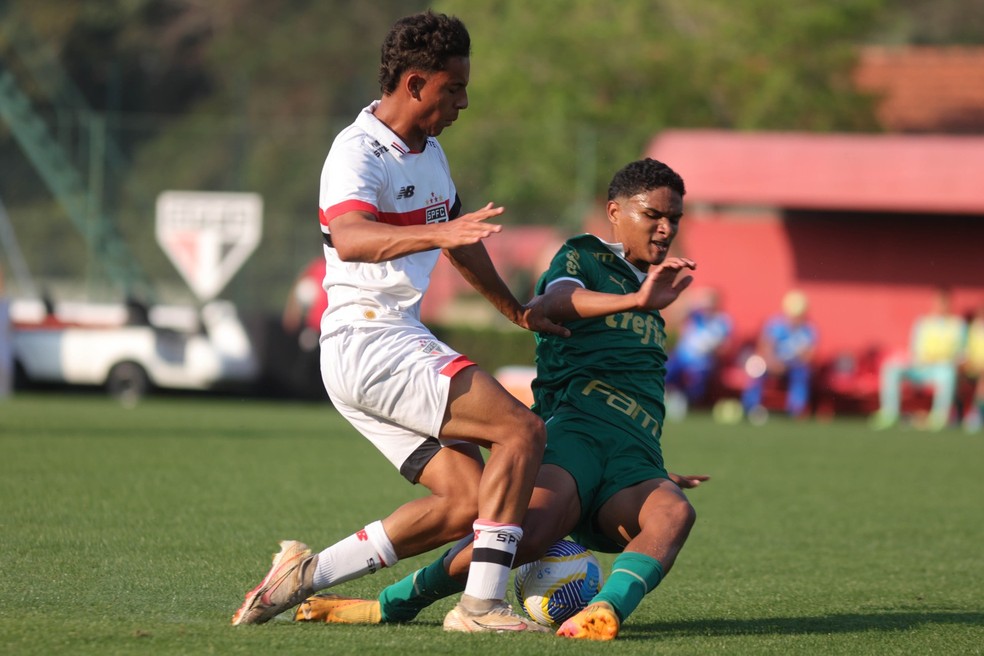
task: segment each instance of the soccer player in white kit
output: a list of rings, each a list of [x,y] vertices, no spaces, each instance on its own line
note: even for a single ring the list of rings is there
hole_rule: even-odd
[[[316,555],[300,542],[284,540],[269,572],[233,616],[232,624],[261,623],[294,606],[314,592],[363,575],[458,539],[449,557],[474,540],[473,562],[461,601],[445,618],[444,629],[458,631],[540,631],[542,627],[514,613],[503,598],[545,439],[543,422],[471,361],[441,342],[420,321],[420,303],[441,250],[476,290],[482,293],[508,319],[527,329],[567,335],[566,329],[547,320],[538,307],[519,304],[497,273],[482,242],[502,228],[487,221],[505,210],[492,204],[463,216],[445,155],[436,138],[468,105],[470,37],[458,18],[427,12],[398,20],[383,43],[380,76],[382,98],[369,105],[334,141],[321,174],[320,214],[327,268],[324,283],[330,304],[322,320],[321,353],[323,381],[335,408],[380,450],[409,482],[423,484],[432,494],[408,503]],[[490,449],[484,468],[479,447]],[[439,591],[444,581],[427,582]]]

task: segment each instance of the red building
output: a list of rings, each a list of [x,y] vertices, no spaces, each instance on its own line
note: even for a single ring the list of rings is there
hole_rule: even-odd
[[[657,135],[643,153],[672,165],[687,181],[686,219],[675,249],[698,261],[695,287],[713,287],[721,291],[723,305],[734,317],[738,341],[754,338],[765,318],[778,311],[783,294],[794,287],[805,291],[811,302],[810,314],[820,329],[819,357],[826,362],[837,355],[906,349],[913,319],[930,308],[936,289],[950,288],[955,311],[965,312],[984,301],[984,48],[899,48],[862,49],[854,76],[855,88],[872,95],[879,121],[888,134],[750,133],[709,130],[672,130]],[[497,237],[502,247],[493,256],[499,264],[522,262],[529,266],[531,252],[554,247],[558,236],[544,229],[531,241],[519,229],[509,238]],[[465,285],[439,270],[434,278],[442,292],[434,295],[431,316]],[[607,226],[598,224],[596,211],[585,228],[607,238]],[[520,260],[513,243],[533,248]],[[681,303],[667,311],[671,322],[686,305]]]
[[[724,307],[733,315],[738,336],[753,337],[765,318],[777,311],[784,292],[797,287],[810,298],[810,314],[821,332],[819,355],[823,360],[842,353],[858,354],[875,347],[884,351],[907,348],[912,320],[930,308],[935,289],[946,287],[953,291],[954,310],[963,312],[984,301],[984,136],[927,136],[778,133],[740,133],[720,131],[669,131],[656,136],[645,153],[669,164],[683,176],[687,186],[685,222],[675,247],[698,262],[695,285],[714,287],[721,291]]]

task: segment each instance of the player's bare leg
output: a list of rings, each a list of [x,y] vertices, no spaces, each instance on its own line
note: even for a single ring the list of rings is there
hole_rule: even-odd
[[[483,473],[482,457],[477,444],[458,444],[440,450],[431,459],[423,470],[417,481],[432,493],[428,496],[419,498],[403,504],[381,522],[400,559],[411,557],[460,539],[472,531],[472,525],[479,512],[480,483]]]
[[[611,640],[617,636],[621,622],[634,610],[645,595],[658,585],[669,571],[687,538],[696,518],[694,509],[678,486],[667,479],[654,479],[618,492],[598,512],[598,525],[608,537],[626,545],[623,553],[618,556],[602,589],[589,606],[563,624],[557,634],[565,637],[594,640]]]
[[[533,474],[538,466],[546,436],[540,420],[509,394],[489,375],[474,366],[459,372],[453,379],[441,438],[468,440],[471,444],[442,449],[424,469],[418,481],[433,492],[432,496],[410,502],[382,521],[384,528],[400,558],[433,548],[471,531],[474,519],[479,548],[486,557],[475,569],[479,576],[470,576],[461,604],[447,616],[446,629],[464,631],[500,631],[543,630],[538,626],[514,614],[503,601],[512,559],[522,532],[519,524],[529,502]],[[333,595],[319,595],[308,600],[296,614],[296,619],[357,623],[377,623],[382,620],[378,601],[352,599]],[[483,473],[477,444],[489,448],[491,455]],[[468,558],[463,563],[460,579],[464,579],[468,570]]]
[[[600,528],[610,537],[618,536],[620,542],[626,543],[625,551],[642,553],[661,561],[664,576],[668,573],[685,542],[696,519],[696,512],[685,495],[675,483],[665,479],[654,479],[621,491],[613,496],[600,510],[598,519]]]
[[[538,467],[545,439],[542,422],[509,394],[490,376],[473,366],[459,372],[452,381],[445,422],[441,432],[441,438],[467,440],[471,445],[450,448],[442,449],[424,469],[419,480],[435,494],[404,505],[382,523],[402,557],[431,548],[432,532],[446,531],[441,543],[450,541],[447,524],[466,523],[463,533],[471,532],[474,521],[479,546],[485,558],[475,569],[479,576],[467,576],[472,547],[467,545],[468,557],[462,563],[459,580],[468,579],[462,601],[446,618],[445,629],[460,631],[539,631],[544,629],[511,611],[503,599],[513,556],[523,534],[519,525],[529,502],[533,473]],[[378,601],[352,599],[333,595],[320,595],[308,599],[298,612],[295,619],[350,623],[377,623],[383,620]],[[483,472],[462,461],[461,454],[477,453],[477,444],[489,448],[491,454]],[[468,473],[467,495],[470,501],[461,498],[462,475]],[[401,608],[397,621],[403,621],[414,615]],[[456,547],[449,558],[462,550]],[[451,590],[445,582],[444,595]]]
[[[420,554],[471,534],[478,510],[478,488],[483,469],[479,446],[471,444],[457,444],[442,449],[435,454],[425,467],[417,481],[429,489],[432,494],[403,504],[381,522],[397,556],[401,559]],[[323,621],[333,623],[375,624],[383,621],[379,601],[347,597],[329,593],[310,596],[299,607],[293,618],[298,621]]]
[[[463,444],[438,451],[416,479],[429,488],[433,494],[403,504],[383,520],[370,523],[366,527],[320,552],[313,580],[315,590],[322,590],[393,565],[401,559],[432,549],[470,534],[478,507],[477,497],[482,470],[480,451],[476,445]]]
[[[519,543],[513,564],[514,568],[537,559],[556,541],[567,536],[576,525],[580,514],[580,506],[575,482],[568,472],[555,465],[542,465],[538,472],[526,515],[523,522],[523,538]],[[449,564],[448,574],[457,579],[464,580],[468,573],[472,555],[469,547],[459,552]]]
[[[542,421],[510,394],[488,374],[476,367],[470,367],[458,373],[452,380],[446,418],[440,434],[443,439],[464,439],[488,448],[490,454],[479,485],[478,518],[475,523],[475,542],[465,591],[459,603],[445,618],[444,629],[454,631],[541,631],[542,627],[512,612],[504,600],[510,569],[523,533],[521,524],[526,511],[547,436]]]
[[[505,390],[492,376],[476,367],[468,367],[457,374],[452,380],[448,407],[440,437],[446,439],[461,439],[487,448],[491,451],[480,484],[480,516],[502,523],[521,523],[526,511],[546,440],[546,435],[542,420]]]

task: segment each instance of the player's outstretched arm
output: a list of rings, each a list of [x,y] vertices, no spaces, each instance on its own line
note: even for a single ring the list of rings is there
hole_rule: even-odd
[[[409,226],[396,226],[378,222],[373,214],[362,211],[352,211],[332,219],[330,226],[333,244],[340,258],[348,262],[383,262],[419,252],[436,249],[450,249],[478,243],[503,229],[500,225],[488,223],[488,219],[502,214],[504,208],[489,203],[481,210],[464,215],[455,220],[440,223]]]
[[[445,250],[445,254],[469,284],[483,295],[501,314],[520,327],[536,332],[543,332],[569,337],[569,330],[550,319],[536,301],[524,306],[516,299],[496,270],[483,243],[479,242]]]
[[[557,322],[604,316],[623,311],[661,309],[673,302],[692,281],[692,276],[685,276],[677,281],[677,275],[684,269],[695,269],[697,264],[686,258],[669,258],[664,263],[652,267],[639,291],[626,294],[614,294],[586,289],[572,280],[560,280],[549,285],[544,294],[535,300],[543,306],[546,316]]]
[[[678,274],[685,269],[696,270],[696,263],[688,258],[676,257],[666,258],[661,264],[651,267],[638,293],[641,308],[658,310],[666,307],[676,300],[679,296],[693,281],[693,277],[688,275],[678,278]]]

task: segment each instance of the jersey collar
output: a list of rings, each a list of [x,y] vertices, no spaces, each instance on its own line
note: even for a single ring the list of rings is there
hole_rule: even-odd
[[[624,245],[621,243],[612,243],[599,239],[599,241],[607,248],[620,258],[630,269],[636,276],[641,283],[644,280],[647,274],[641,271],[625,258],[624,249]]]
[[[398,156],[402,156],[410,154],[419,154],[419,152],[412,151],[408,145],[393,131],[375,116],[375,111],[381,102],[377,99],[361,111],[356,120],[356,124],[377,141]]]

